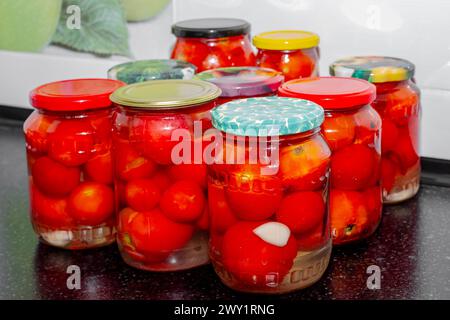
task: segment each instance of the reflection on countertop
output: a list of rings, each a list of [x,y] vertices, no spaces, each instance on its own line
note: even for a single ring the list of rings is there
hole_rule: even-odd
[[[256,297],[234,292],[222,285],[209,265],[183,272],[165,273],[151,273],[133,269],[122,262],[115,245],[95,250],[71,252],[53,248],[38,243],[28,220],[28,196],[24,145],[20,122],[0,119],[0,144],[2,152],[0,156],[0,289],[0,299],[201,299],[250,299]],[[417,197],[401,205],[386,207],[382,223],[376,234],[367,241],[341,248],[334,248],[331,263],[324,277],[312,287],[295,293],[273,297],[260,296],[259,299],[299,300],[304,299],[450,299],[450,234],[447,227],[450,223],[450,188],[423,185]],[[81,270],[81,290],[67,290],[67,267],[71,265],[78,265]],[[375,265],[381,269],[381,290],[367,290],[367,267]]]

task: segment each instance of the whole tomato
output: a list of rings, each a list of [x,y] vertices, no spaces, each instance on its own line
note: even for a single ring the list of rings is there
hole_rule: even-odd
[[[238,219],[244,220],[255,221],[264,220],[274,215],[281,202],[283,191],[281,180],[276,176],[263,176],[250,170],[246,171],[242,171],[234,176],[234,182],[225,188],[225,192],[227,203]]]
[[[384,111],[384,115],[393,121],[396,125],[401,126],[405,126],[408,122],[411,116],[418,114],[419,104],[419,96],[408,87],[404,86],[405,87],[400,87],[386,95],[387,103]]]
[[[341,114],[343,115],[337,115],[327,116],[324,121],[322,125],[322,131],[325,138],[332,151],[334,151],[343,147],[351,144],[354,142],[356,131],[355,124],[355,120],[352,115]]]
[[[25,134],[26,147],[28,151],[41,154],[47,152],[49,144],[48,141],[48,136],[50,132],[55,128],[58,123],[53,117],[48,116],[37,113],[34,113],[24,122]]]
[[[207,182],[207,168],[206,164],[181,164],[177,165],[169,166],[168,173],[172,181],[188,180],[196,182],[201,188],[205,189]]]
[[[319,192],[295,192],[284,197],[276,214],[276,220],[288,226],[293,233],[302,233],[310,231],[322,223],[325,212],[325,203],[322,194]]]
[[[108,219],[112,217],[114,209],[114,194],[112,189],[106,185],[94,182],[83,182],[73,190],[69,198],[69,211],[72,217],[79,223],[83,225],[89,225],[93,226],[105,223]]]
[[[36,160],[31,168],[31,172],[34,184],[43,192],[50,196],[59,197],[69,194],[80,182],[81,170],[77,167],[67,167],[47,157],[41,157]]]
[[[383,190],[384,190],[388,193],[390,192],[395,184],[395,179],[396,181],[397,176],[401,175],[399,162],[396,160],[395,156],[392,156],[388,154],[384,156],[383,155],[381,162],[381,168],[382,184]]]
[[[411,135],[408,127],[405,127],[400,130],[397,145],[394,151],[393,151],[396,155],[400,162],[401,166],[402,172],[405,173],[413,166],[417,164],[419,160],[419,156],[418,151],[415,146]]]
[[[67,120],[59,123],[53,132],[49,134],[49,156],[53,159],[67,166],[79,166],[87,162],[91,158],[94,147],[94,129],[89,121],[84,119],[79,119],[77,120]]]
[[[178,39],[174,49],[171,56],[171,59],[176,59],[192,63],[197,67],[197,72],[207,70],[203,68],[203,62],[206,58],[209,52],[208,45],[204,42],[200,40],[190,39]]]
[[[187,180],[183,180],[176,182],[166,190],[162,196],[160,206],[163,213],[170,219],[179,223],[191,223],[200,218],[203,212],[205,204],[205,198],[202,190],[197,183]]]
[[[355,239],[362,231],[366,227],[369,220],[369,215],[365,198],[363,193],[354,191],[348,191],[334,190],[332,189],[330,193],[330,207],[331,225],[334,242],[338,244],[345,242],[345,241]]]
[[[152,211],[140,213],[133,218],[130,224],[130,236],[133,244],[137,251],[149,255],[169,254],[173,251],[181,248],[192,238],[194,227],[188,224],[182,224],[173,221],[164,216],[159,209],[153,209]]]
[[[284,186],[300,191],[313,191],[322,189],[328,178],[329,167],[331,152],[325,141],[321,138],[313,138],[302,143],[288,146],[281,148],[280,157],[280,175]]]
[[[224,233],[227,229],[238,221],[234,214],[229,207],[225,196],[225,192],[223,188],[216,185],[212,183],[208,183],[208,194],[209,210],[211,214],[211,230],[217,233]]]
[[[159,164],[164,165],[173,164],[172,151],[181,141],[172,141],[172,134],[176,129],[180,133],[189,136],[189,147],[192,140],[191,134],[193,129],[192,126],[192,121],[187,116],[176,114],[170,115],[167,114],[163,115],[155,115],[137,118],[133,120],[130,126],[130,142],[145,156]],[[183,156],[178,154],[175,156]]]
[[[331,178],[332,186],[338,188],[346,190],[354,190],[365,189],[370,183],[372,179],[374,171],[378,170],[377,155],[374,150],[364,145],[355,144],[346,147],[334,153],[331,160],[331,168],[332,176]]]
[[[69,229],[74,226],[74,222],[68,211],[68,204],[66,198],[55,198],[49,197],[40,192],[36,187],[32,184],[30,188],[31,196],[31,202],[32,214],[34,222],[51,228],[62,229]]]
[[[156,183],[151,179],[135,179],[137,180],[132,180],[127,183],[125,191],[125,196],[127,204],[133,209],[137,211],[150,211],[158,204],[161,197],[161,193],[160,189]]]
[[[107,152],[95,156],[89,160],[87,162],[84,166],[84,171],[86,180],[90,180],[101,183],[106,184],[111,184],[113,181],[113,166],[111,152],[107,151]]]
[[[297,254],[297,244],[294,236],[290,235],[286,245],[282,247],[276,246],[265,241],[254,233],[254,229],[266,222],[238,222],[227,230],[223,238],[222,249],[222,261],[225,269],[245,285],[262,288],[269,286],[275,286],[281,283],[293,265],[293,261]]]
[[[123,180],[129,181],[133,179],[146,178],[150,177],[155,171],[157,167],[155,163],[141,155],[134,149],[130,146],[128,142],[120,141],[116,143],[115,158],[115,169],[118,176]]]

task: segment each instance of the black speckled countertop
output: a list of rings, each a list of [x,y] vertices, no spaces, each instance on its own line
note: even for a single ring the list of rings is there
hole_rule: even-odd
[[[33,232],[28,219],[28,201],[25,154],[20,121],[0,119],[0,299],[184,299],[188,300],[229,299],[246,299],[255,297],[234,292],[222,285],[209,265],[188,271],[171,273],[151,273],[133,269],[123,263],[114,245],[97,250],[72,252],[55,249],[39,243]],[[382,223],[376,234],[367,241],[354,246],[334,249],[330,265],[324,277],[312,287],[295,293],[268,298],[259,296],[259,299],[297,300],[302,299],[450,299],[450,188],[423,185],[417,197],[401,205],[386,207]],[[68,276],[66,272],[68,265],[78,265],[81,269],[81,290],[70,291],[65,284]],[[366,268],[375,264],[381,268],[381,290],[368,290],[366,283],[367,279]]]

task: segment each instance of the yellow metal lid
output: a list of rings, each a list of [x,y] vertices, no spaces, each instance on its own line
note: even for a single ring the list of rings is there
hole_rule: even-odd
[[[197,80],[180,80],[159,80],[143,82],[130,85],[121,88],[113,93],[110,98],[113,103],[124,106],[141,108],[164,109],[176,109],[208,102],[213,100],[220,96],[221,90],[215,85],[208,82]]]
[[[273,31],[261,33],[253,37],[253,43],[256,47],[260,49],[273,50],[294,50],[305,49],[314,47],[318,46],[320,39],[318,35],[314,33],[306,31],[296,30],[280,30],[278,31]]]

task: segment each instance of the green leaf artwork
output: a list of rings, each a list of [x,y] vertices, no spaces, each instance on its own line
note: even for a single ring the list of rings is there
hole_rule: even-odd
[[[120,0],[64,0],[60,19],[58,27],[52,41],[55,44],[65,46],[78,51],[93,53],[99,55],[120,55],[129,56],[128,32],[125,15]],[[76,19],[79,18],[78,25]]]

